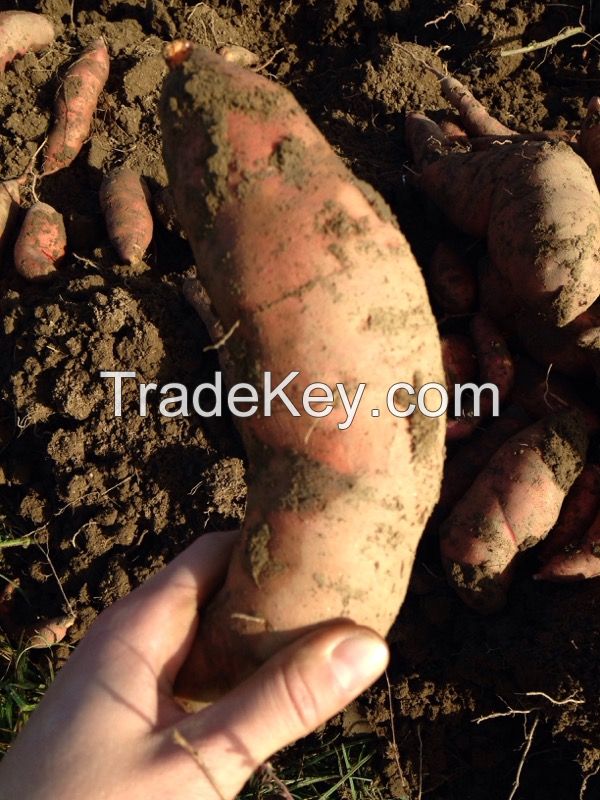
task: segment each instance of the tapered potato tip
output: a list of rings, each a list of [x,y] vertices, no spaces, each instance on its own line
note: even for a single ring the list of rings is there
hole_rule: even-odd
[[[163,55],[167,64],[170,69],[174,69],[187,60],[193,48],[193,44],[188,40],[179,39],[166,44],[163,51]]]

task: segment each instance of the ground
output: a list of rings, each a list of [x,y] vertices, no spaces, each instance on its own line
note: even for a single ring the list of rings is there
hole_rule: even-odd
[[[210,377],[217,365],[207,334],[181,296],[182,281],[192,273],[193,261],[185,240],[159,227],[146,264],[120,267],[107,240],[97,200],[102,173],[123,163],[141,172],[154,192],[167,183],[161,152],[157,102],[165,69],[161,53],[163,41],[185,36],[213,48],[233,42],[257,52],[266,71],[291,89],[351,168],[381,191],[398,216],[422,264],[443,231],[443,222],[409,185],[408,157],[403,144],[403,116],[406,108],[434,111],[444,107],[436,78],[418,59],[449,68],[508,125],[529,130],[579,126],[588,97],[600,89],[600,48],[591,37],[600,32],[600,6],[591,1],[556,4],[518,0],[306,0],[191,3],[136,0],[27,0],[17,3],[0,2],[0,11],[17,7],[47,13],[60,31],[56,44],[42,55],[30,54],[8,68],[0,83],[0,158],[2,179],[21,175],[44,138],[62,73],[83,46],[102,33],[111,48],[111,74],[98,108],[90,140],[72,167],[35,184],[38,196],[64,213],[72,252],[57,281],[35,288],[16,278],[6,255],[0,280],[0,511],[0,576],[19,585],[13,601],[0,606],[4,629],[1,734],[6,745],[51,677],[101,609],[127,593],[203,531],[237,526],[244,515],[244,453],[231,420],[165,419],[153,411],[144,419],[135,414],[136,393],[127,388],[122,418],[112,416],[112,384],[97,377],[101,368],[135,370],[141,379],[163,383],[184,378],[190,387]],[[433,534],[422,545],[413,587],[391,634],[393,658],[387,676],[332,725],[277,758],[272,767],[296,797],[419,798],[442,800],[593,798],[600,792],[600,763],[598,581],[564,588],[533,583],[524,568],[504,612],[484,619],[465,608],[444,584]],[[64,642],[49,652],[15,659],[20,627],[67,612],[77,617]],[[510,56],[501,52],[554,37],[567,27],[587,29],[552,46]],[[247,789],[244,797],[282,796],[267,768]]]

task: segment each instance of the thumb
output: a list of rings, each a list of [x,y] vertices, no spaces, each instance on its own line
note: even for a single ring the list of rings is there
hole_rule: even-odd
[[[233,797],[256,768],[281,748],[308,734],[341,710],[380,676],[386,667],[389,656],[387,645],[373,630],[344,622],[320,628],[279,652],[237,688],[208,708],[183,720],[177,727],[197,751],[213,784],[225,798]]]

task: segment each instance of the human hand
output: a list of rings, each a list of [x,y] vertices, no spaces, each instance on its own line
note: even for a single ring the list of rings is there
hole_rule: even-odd
[[[305,735],[339,711],[379,676],[386,666],[388,655],[386,644],[373,632],[349,622],[335,623],[313,632],[277,654],[246,681],[216,703],[195,714],[185,714],[172,698],[172,685],[195,637],[199,609],[219,585],[237,536],[233,532],[204,535],[153,578],[101,614],[61,672],[0,766],[0,799],[35,800],[52,796],[67,800],[180,798],[232,799],[253,771],[276,750]]]

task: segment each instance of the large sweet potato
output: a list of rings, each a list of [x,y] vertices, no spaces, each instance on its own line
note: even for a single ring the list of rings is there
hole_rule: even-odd
[[[514,294],[522,304],[542,314],[548,321],[561,326],[567,324],[589,307],[600,296],[600,198],[591,169],[565,142],[529,141],[499,145],[480,152],[457,151],[438,126],[422,114],[410,114],[407,119],[408,142],[420,172],[418,184],[435,202],[456,226],[465,233],[486,239],[492,265],[508,282]]]
[[[241,545],[235,551],[223,589],[201,616],[198,643],[176,687],[181,696],[210,698],[238,681],[279,648],[323,621],[346,617],[386,634],[404,598],[417,542],[438,495],[442,468],[444,420],[416,414],[402,419],[383,409],[388,388],[400,380],[416,386],[443,379],[439,339],[419,268],[389,209],[373,190],[353,177],[287,90],[202,48],[175,45],[161,104],[165,160],[178,215],[193,248],[200,277],[226,333],[225,348],[238,380],[260,388],[268,370],[275,386],[294,369],[302,376],[287,392],[300,414],[296,416],[277,402],[270,417],[262,413],[239,422],[250,464],[248,504]],[[337,397],[330,415],[315,420],[303,410],[300,394],[313,381],[346,384],[352,395],[361,381],[368,385],[353,423],[343,431],[337,425],[347,416]],[[374,407],[382,409],[378,419],[370,413]]]

